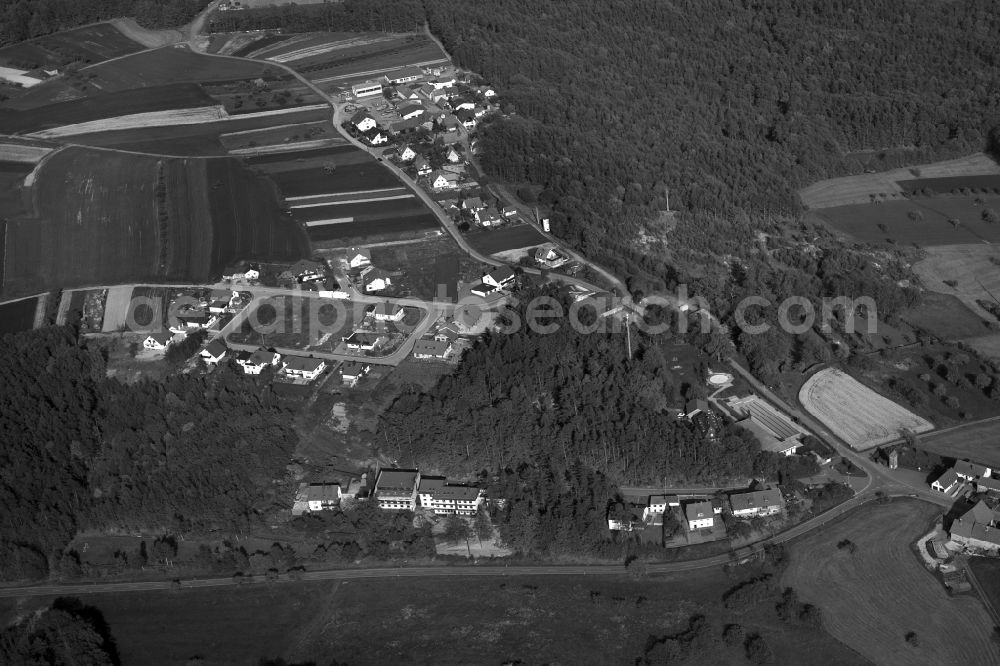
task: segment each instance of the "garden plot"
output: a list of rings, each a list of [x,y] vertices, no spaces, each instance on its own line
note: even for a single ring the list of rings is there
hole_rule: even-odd
[[[799,400],[805,409],[855,450],[865,450],[900,438],[904,431],[922,433],[934,429],[933,424],[880,395],[846,374],[834,368],[828,368],[815,374],[804,383],[799,393]]]

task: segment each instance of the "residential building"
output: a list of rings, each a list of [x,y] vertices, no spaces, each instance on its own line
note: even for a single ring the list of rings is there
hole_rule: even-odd
[[[454,76],[441,76],[430,82],[431,85],[436,89],[445,89],[450,88],[456,84],[456,80]]]
[[[950,529],[950,536],[952,541],[970,548],[996,552],[1000,549],[1000,513],[992,509],[981,499],[973,508],[954,521]]]
[[[390,129],[393,133],[400,134],[405,134],[413,131],[420,127],[424,124],[422,118],[418,117],[409,117],[390,123]]]
[[[388,143],[389,137],[387,133],[376,129],[373,129],[363,134],[366,141],[372,146]]]
[[[377,127],[377,121],[369,114],[367,110],[363,109],[353,115],[350,120],[354,127],[360,132],[364,133],[374,129]]]
[[[267,367],[278,367],[282,356],[279,353],[261,349],[251,352],[241,352],[237,357],[237,362],[242,368],[245,374],[258,375]]]
[[[455,112],[456,116],[465,128],[470,130],[475,129],[477,122],[475,112],[470,109],[462,108]]]
[[[218,321],[218,317],[209,314],[200,310],[186,310],[176,316],[177,325],[171,326],[169,330],[175,333],[185,333],[192,330],[209,328]]]
[[[534,255],[535,261],[542,266],[548,268],[556,268],[568,262],[568,257],[558,252],[555,248],[542,246],[536,249]],[[508,216],[508,209],[504,208],[504,217]],[[511,208],[510,215],[515,213]]]
[[[714,524],[714,514],[712,504],[709,500],[690,504],[685,507],[685,515],[688,522],[689,530],[692,531],[709,528],[712,528]]]
[[[457,164],[462,161],[462,157],[454,147],[451,148],[450,147],[446,156],[447,161],[453,164]]]
[[[478,488],[459,484],[449,484],[445,477],[422,477],[419,482],[418,491],[421,507],[432,510],[436,514],[446,515],[451,514],[464,515],[468,516],[476,514],[484,496],[484,491]]]
[[[674,495],[654,495],[649,497],[648,504],[643,513],[643,520],[646,521],[649,516],[658,515],[662,515],[669,509],[680,506],[680,502],[678,497]]]
[[[980,493],[989,493],[995,495],[1000,494],[1000,479],[990,477],[992,478],[983,478],[976,480],[976,491]]]
[[[419,359],[442,359],[447,357],[451,350],[452,346],[450,341],[443,341],[435,339],[429,340],[422,339],[415,341],[413,349],[413,357]]]
[[[780,513],[784,508],[785,504],[784,499],[779,489],[774,488],[757,491],[731,494],[729,498],[733,516],[740,518],[759,516],[768,516]]]
[[[348,361],[343,364],[341,368],[342,380],[343,384],[347,386],[352,387],[356,385],[360,379],[367,375],[371,369],[371,365],[362,361]]]
[[[392,302],[381,302],[368,307],[376,321],[390,321],[397,322],[402,320],[405,315],[405,309],[396,303]]]
[[[439,190],[444,189],[454,189],[458,187],[459,177],[455,174],[450,173],[440,170],[431,174],[430,179],[432,188]]]
[[[512,284],[516,277],[513,269],[507,265],[498,267],[489,273],[483,276],[483,282],[494,286],[498,288],[502,289]]]
[[[360,275],[365,292],[373,292],[382,291],[392,285],[391,279],[392,273],[378,268],[374,266],[369,265],[361,271]]]
[[[398,154],[400,161],[407,162],[414,160],[418,154],[409,145],[405,145],[399,150]]]
[[[990,478],[992,469],[989,467],[963,460],[958,460],[954,465],[953,469],[959,477],[967,481],[975,481],[981,478]]]
[[[499,291],[498,287],[491,284],[487,284],[484,280],[476,283],[470,288],[470,292],[475,295],[485,298]]]
[[[413,100],[420,99],[417,90],[407,85],[400,85],[395,88],[395,95],[402,100]]]
[[[414,160],[414,166],[418,175],[428,175],[433,171],[429,163],[424,156],[418,155]]]
[[[447,131],[439,135],[441,140],[444,145],[451,145],[456,144],[461,142],[461,135],[457,129]]]
[[[422,106],[415,104],[401,104],[398,108],[399,115],[405,120],[422,116],[425,112]]]
[[[366,248],[351,248],[348,252],[348,264],[350,268],[361,268],[371,264],[371,259],[370,250]]]
[[[216,365],[225,357],[228,350],[224,343],[217,339],[210,342],[200,351],[199,356],[207,365]]]
[[[385,78],[390,84],[395,85],[417,81],[424,77],[424,73],[419,67],[413,66],[406,66],[385,74]]]
[[[480,86],[479,90],[482,95],[487,98],[491,98],[496,96],[496,93],[494,89],[488,86]]]
[[[260,276],[259,266],[251,264],[248,269],[243,275],[246,280],[251,281],[258,280]]]
[[[469,210],[474,212],[486,209],[486,206],[479,197],[470,197],[462,201],[461,208],[464,210]]]
[[[456,130],[461,126],[461,121],[453,114],[448,114],[442,119],[441,123],[442,127],[447,131],[451,131]]]
[[[357,351],[373,351],[379,348],[384,342],[384,338],[375,333],[360,331],[355,331],[349,337],[342,338],[348,350]]]
[[[382,94],[382,82],[370,80],[362,83],[352,85],[352,93],[355,98],[367,97],[369,96]]]
[[[289,377],[299,379],[304,379],[308,381],[314,381],[326,368],[326,361],[323,359],[307,357],[293,356],[288,356],[281,372]]]
[[[143,342],[144,349],[159,351],[167,349],[173,338],[173,333],[169,332],[158,332],[149,335]]]
[[[951,495],[955,494],[962,486],[963,482],[954,469],[949,469],[931,484],[931,489]]]
[[[377,501],[379,508],[389,510],[412,510],[416,509],[417,489],[420,478],[419,471],[407,469],[380,469],[376,478],[373,494]]]
[[[308,503],[308,510],[312,512],[334,509],[340,506],[341,494],[341,489],[339,484],[333,483],[310,483],[306,489],[306,499]]]
[[[304,282],[325,279],[325,265],[319,262],[304,259],[298,261],[282,274],[288,274],[292,276],[299,282]]]

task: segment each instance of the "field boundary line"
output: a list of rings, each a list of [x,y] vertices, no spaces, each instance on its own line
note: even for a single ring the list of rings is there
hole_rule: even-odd
[[[308,203],[289,206],[293,209],[300,209],[327,206],[345,205],[349,204],[386,201],[415,198],[414,194],[410,193],[383,197],[366,198],[358,199]]]
[[[295,201],[313,199],[332,196],[352,195],[369,194],[397,190],[406,188],[400,187],[393,187],[368,190],[321,194],[290,197],[285,198],[286,201]]]

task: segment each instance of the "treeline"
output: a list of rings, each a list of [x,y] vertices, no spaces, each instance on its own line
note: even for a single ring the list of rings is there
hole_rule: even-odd
[[[209,22],[208,29],[210,33],[263,30],[280,30],[284,32],[308,32],[321,30],[339,32],[349,31],[404,32],[416,30],[423,26],[425,19],[422,3],[418,0],[346,0],[342,2],[326,2],[318,4],[297,5],[293,4],[214,13]]]
[[[208,5],[208,0],[0,0],[0,46],[42,36],[92,23],[114,18],[131,17],[144,27],[152,28],[178,27],[189,22]]]
[[[55,600],[50,608],[37,613],[31,613],[6,627],[0,633],[0,664],[78,664],[90,666],[111,666],[121,663],[114,640],[102,615],[98,609],[84,605],[79,599],[62,597]]]
[[[173,534],[212,529],[235,530],[255,526],[268,511],[286,504],[290,490],[283,485],[284,468],[297,441],[288,415],[249,379],[228,370],[205,376],[182,373],[159,382],[143,381],[128,385],[106,378],[104,356],[99,349],[78,343],[71,328],[53,327],[4,337],[5,352],[0,361],[0,439],[5,443],[0,455],[0,502],[5,516],[0,522],[0,570],[7,579],[45,576],[49,564],[79,529],[168,530]]]
[[[381,424],[389,450],[399,460],[459,474],[470,470],[515,468],[524,461],[565,470],[577,460],[623,483],[743,481],[753,476],[768,476],[777,471],[772,454],[763,453],[753,436],[731,425],[712,437],[705,436],[688,421],[675,418],[668,408],[681,407],[688,388],[675,378],[659,345],[668,339],[663,336],[641,340],[634,336],[633,358],[629,360],[624,332],[580,334],[565,321],[556,333],[542,334],[523,324],[513,333],[488,335],[467,352],[460,367],[427,393],[405,392],[383,416]],[[506,318],[526,322],[524,305],[508,311]],[[521,293],[523,304],[536,294]]]

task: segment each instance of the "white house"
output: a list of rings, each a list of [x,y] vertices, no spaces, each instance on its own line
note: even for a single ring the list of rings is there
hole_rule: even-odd
[[[374,292],[381,291],[392,285],[391,274],[374,266],[369,265],[361,271],[360,275],[366,292]]]
[[[483,276],[482,280],[486,284],[495,286],[497,288],[502,289],[514,282],[516,276],[513,269],[507,265],[498,267],[489,273]]]
[[[388,321],[399,322],[404,318],[405,314],[404,308],[395,303],[386,302],[380,303],[373,305],[373,316],[376,321]]]
[[[310,483],[306,489],[306,499],[308,503],[308,510],[312,512],[335,509],[339,506],[341,498],[341,489],[339,484],[331,483]]]
[[[785,506],[784,499],[779,489],[774,488],[759,491],[730,494],[729,499],[734,517],[770,516],[780,513]]]
[[[323,359],[295,356],[291,356],[287,358],[284,368],[281,371],[288,377],[304,379],[308,381],[314,381],[326,368],[326,363]]]
[[[428,161],[421,155],[415,158],[414,162],[414,166],[418,175],[427,175],[432,173],[432,169]]]
[[[484,210],[486,206],[479,197],[469,197],[462,201],[461,208],[464,210],[477,211]]]
[[[372,145],[381,145],[386,143],[390,140],[388,134],[379,130],[372,129],[364,134],[365,139]]]
[[[963,460],[957,460],[953,468],[957,476],[967,481],[975,481],[981,478],[990,478],[992,469],[986,466]]]
[[[265,367],[278,367],[282,356],[278,353],[261,349],[251,353],[243,352],[237,356],[237,362],[242,368],[245,374],[255,375],[259,375]]]
[[[408,145],[402,147],[399,151],[399,157],[400,161],[407,162],[415,160],[417,153]]]
[[[160,332],[151,334],[144,340],[143,345],[145,349],[160,351],[165,349],[171,342],[173,338],[173,334],[169,332]]]
[[[482,86],[478,89],[482,95],[487,98],[491,98],[496,96],[496,92],[491,87],[487,86]]]
[[[712,504],[709,500],[688,505],[685,509],[685,515],[687,519],[690,531],[712,528],[714,524],[714,514]]]
[[[218,321],[218,316],[211,315],[201,310],[186,310],[176,315],[177,324],[170,327],[169,330],[175,333],[185,333],[193,330],[209,328]]]
[[[260,279],[260,272],[258,267],[251,265],[248,269],[242,276],[248,281],[254,281]]]
[[[403,104],[398,107],[398,112],[402,119],[406,120],[422,116],[425,112],[422,106],[415,104]]]
[[[446,157],[447,161],[453,164],[456,164],[462,161],[461,155],[453,147],[449,149]]]
[[[369,373],[371,369],[371,365],[367,363],[359,361],[348,361],[343,364],[341,368],[342,380],[343,384],[351,387],[355,386],[360,379]]]
[[[418,486],[418,494],[421,507],[432,510],[435,514],[444,515],[454,514],[470,516],[476,514],[485,494],[481,489],[459,484],[448,484],[446,477],[421,477]]]
[[[412,510],[416,508],[417,489],[420,478],[419,471],[406,469],[379,469],[372,495],[376,498],[379,508],[387,510]]]
[[[955,493],[962,486],[963,482],[954,469],[949,469],[931,484],[931,489],[951,495]]]
[[[371,264],[370,250],[366,248],[351,248],[348,252],[348,264],[350,268],[361,268]]]
[[[382,93],[382,82],[380,81],[369,80],[362,83],[352,85],[352,93],[355,98],[365,97],[374,95],[378,95]]]
[[[459,177],[455,174],[450,173],[443,171],[439,171],[432,174],[430,179],[432,187],[437,190],[448,189],[454,189],[458,187]]]
[[[365,110],[361,110],[352,116],[351,122],[358,131],[364,133],[376,128],[377,124],[376,120]]]
[[[348,350],[357,351],[373,351],[382,345],[385,339],[377,334],[363,331],[355,331],[349,336],[342,339]]]
[[[225,357],[228,351],[224,343],[219,340],[214,340],[209,343],[200,351],[199,356],[207,365],[216,365]]]
[[[490,295],[498,291],[498,288],[494,285],[486,283],[482,281],[476,283],[470,288],[470,292],[475,295],[485,298]]]
[[[413,348],[413,357],[419,359],[439,359],[446,358],[452,348],[451,342],[447,340],[442,341],[437,339],[427,340],[420,339],[415,342]]]

